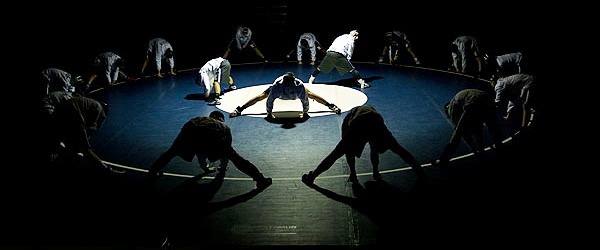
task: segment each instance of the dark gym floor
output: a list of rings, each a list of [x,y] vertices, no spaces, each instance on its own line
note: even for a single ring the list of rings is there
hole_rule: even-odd
[[[367,96],[366,103],[374,106],[383,116],[388,127],[396,138],[425,168],[428,178],[425,182],[417,182],[413,173],[402,159],[389,151],[381,155],[380,167],[384,181],[378,182],[372,180],[368,146],[357,161],[360,184],[347,183],[348,170],[345,159],[341,158],[315,181],[316,187],[305,186],[300,180],[301,175],[315,168],[339,141],[341,123],[347,112],[312,117],[304,122],[287,126],[251,116],[228,118],[230,102],[235,101],[240,105],[247,100],[224,99],[221,106],[208,106],[205,101],[193,97],[202,91],[193,82],[197,69],[181,70],[176,76],[159,79],[151,77],[96,91],[90,96],[110,103],[110,112],[104,126],[91,137],[93,148],[109,165],[128,171],[122,175],[110,175],[87,168],[79,162],[45,168],[38,183],[43,209],[36,210],[36,226],[32,233],[34,247],[49,248],[71,247],[124,248],[159,248],[166,242],[175,248],[189,247],[195,249],[208,245],[224,245],[235,248],[298,247],[356,248],[397,244],[476,246],[511,246],[515,243],[534,244],[535,238],[529,231],[543,225],[541,216],[535,212],[540,184],[533,179],[541,170],[532,166],[540,156],[536,152],[538,134],[535,116],[526,134],[516,135],[513,123],[502,122],[503,138],[508,151],[501,160],[490,150],[485,161],[475,161],[462,143],[448,169],[433,168],[429,162],[438,158],[450,137],[453,126],[443,113],[443,105],[458,91],[465,88],[477,88],[492,91],[488,82],[463,75],[423,68],[366,63],[354,63],[372,88],[360,89],[348,75],[320,73],[315,84],[333,85],[361,92]],[[188,163],[176,157],[164,170],[166,175],[153,182],[145,182],[144,175],[151,163],[168,148],[184,123],[195,116],[207,116],[212,110],[222,110],[232,131],[234,148],[273,180],[273,185],[263,190],[256,190],[254,182],[231,164],[224,177],[213,173],[205,176],[194,161]],[[314,68],[290,63],[232,65],[232,73],[239,91],[247,87],[270,83],[285,71],[291,71],[306,82]],[[334,100],[342,102],[344,95]]]

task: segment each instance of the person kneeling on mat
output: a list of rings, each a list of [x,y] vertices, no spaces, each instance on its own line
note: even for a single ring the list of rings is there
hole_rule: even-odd
[[[293,100],[300,99],[303,107],[303,112],[302,116],[308,116],[309,106],[308,98],[311,98],[324,105],[337,114],[341,114],[341,110],[334,104],[329,102],[307,89],[304,85],[304,83],[291,72],[288,72],[276,78],[271,86],[263,92],[245,103],[244,105],[236,107],[236,109],[228,116],[231,118],[240,116],[243,110],[266,98],[267,98],[266,106],[267,112],[267,118],[276,118],[272,115],[274,99]]]

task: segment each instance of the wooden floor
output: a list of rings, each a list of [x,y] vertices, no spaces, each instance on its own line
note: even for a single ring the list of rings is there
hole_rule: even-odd
[[[376,247],[393,244],[399,247],[412,245],[431,246],[509,247],[533,244],[537,240],[530,231],[544,226],[543,218],[534,211],[539,208],[535,198],[541,187],[540,169],[533,167],[541,156],[534,148],[539,147],[536,120],[527,132],[515,137],[514,125],[502,123],[505,142],[509,149],[503,158],[497,158],[492,149],[486,161],[477,161],[469,156],[465,145],[461,145],[449,169],[434,168],[429,163],[440,155],[452,132],[452,126],[443,114],[443,105],[459,90],[466,88],[490,90],[487,82],[453,73],[417,68],[356,62],[356,66],[373,87],[361,91],[347,75],[321,73],[315,83],[341,86],[363,92],[368,98],[367,102],[379,110],[395,137],[425,168],[428,178],[425,182],[417,182],[414,175],[401,158],[388,151],[380,157],[384,182],[373,181],[367,147],[357,162],[360,184],[346,182],[348,171],[345,159],[341,158],[310,187],[300,181],[301,175],[315,168],[339,141],[341,123],[346,113],[314,117],[290,127],[268,122],[259,117],[245,116],[225,119],[232,130],[234,146],[239,153],[257,166],[265,175],[273,178],[273,185],[263,190],[256,190],[254,181],[231,165],[224,177],[214,173],[204,176],[196,163],[175,159],[165,169],[166,175],[153,182],[146,182],[143,175],[151,163],[168,148],[184,123],[195,116],[205,116],[221,107],[209,106],[203,101],[191,98],[202,90],[192,82],[197,69],[182,71],[175,77],[143,79],[93,93],[93,97],[109,102],[110,113],[103,127],[92,136],[93,147],[108,165],[127,170],[126,175],[107,175],[87,168],[80,162],[53,164],[42,169],[40,209],[36,211],[35,228],[31,234],[35,239],[17,239],[13,244],[46,248],[80,248],[133,249],[140,248],[159,249],[164,242],[174,248],[198,249],[207,245],[225,246],[235,248],[311,248],[350,249]],[[267,84],[286,71],[292,71],[305,82],[314,68],[292,64],[271,64],[233,65],[232,74],[239,88]]]

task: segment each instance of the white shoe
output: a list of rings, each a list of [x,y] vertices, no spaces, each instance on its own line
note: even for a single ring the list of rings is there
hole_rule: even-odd
[[[212,106],[221,105],[220,101],[217,99],[212,100],[211,102],[207,103],[207,105]]]
[[[368,88],[371,86],[365,82],[364,79],[359,79],[358,81],[360,84],[360,86],[363,90],[364,88]]]
[[[308,83],[309,84],[313,84],[315,77],[314,76],[310,76]]]

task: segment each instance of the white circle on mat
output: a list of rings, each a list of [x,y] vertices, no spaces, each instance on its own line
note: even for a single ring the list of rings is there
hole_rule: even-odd
[[[334,104],[344,112],[348,111],[354,107],[362,105],[366,103],[369,98],[362,92],[352,88],[337,85],[315,84],[305,84],[305,87],[315,94],[322,97],[327,101]],[[241,88],[228,92],[221,96],[220,105],[217,105],[218,108],[228,113],[233,112],[236,107],[244,105],[249,100],[257,96],[273,84],[259,85]],[[293,100],[288,100],[276,99],[274,102],[273,112],[288,111],[302,111],[302,104],[299,99]],[[256,117],[266,117],[266,98],[245,109],[241,115]],[[310,117],[329,115],[334,114],[329,108],[313,99],[309,98],[310,105],[309,110]]]

